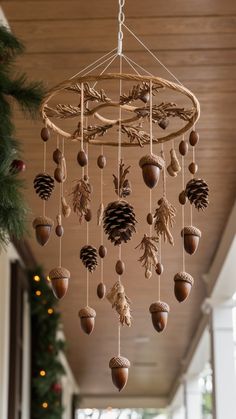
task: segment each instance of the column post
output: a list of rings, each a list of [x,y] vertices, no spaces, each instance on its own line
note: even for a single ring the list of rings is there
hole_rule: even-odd
[[[213,376],[213,419],[234,419],[236,410],[236,379],[234,357],[233,321],[233,316],[232,309],[234,305],[232,300],[224,302],[211,304],[211,325],[210,329],[211,333],[211,352]]]

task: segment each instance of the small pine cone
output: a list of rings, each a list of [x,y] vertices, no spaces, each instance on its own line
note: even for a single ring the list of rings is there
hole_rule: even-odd
[[[86,245],[82,247],[80,253],[80,258],[85,267],[90,271],[88,272],[92,272],[95,270],[98,263],[97,260],[98,256],[97,254],[97,250],[95,247],[88,245]]]
[[[131,239],[133,233],[136,231],[135,226],[136,222],[134,210],[130,204],[122,200],[109,203],[104,212],[103,223],[105,233],[108,235],[108,239],[115,245],[120,245],[123,241],[125,243]]]
[[[186,186],[185,193],[191,204],[194,204],[195,206],[198,210],[200,209],[204,210],[208,205],[209,201],[209,188],[206,182],[202,179],[196,179],[194,178],[189,181]]]
[[[49,174],[43,173],[41,173],[37,175],[34,180],[34,188],[39,197],[44,200],[48,200],[50,197],[54,188],[54,180]]]

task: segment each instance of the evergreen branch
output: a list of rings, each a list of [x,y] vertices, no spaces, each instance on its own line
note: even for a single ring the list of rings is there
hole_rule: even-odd
[[[0,26],[0,56],[2,60],[6,62],[11,59],[20,54],[24,52],[24,47],[22,43],[16,38],[14,34],[13,34],[4,26]]]
[[[35,116],[38,111],[40,104],[45,93],[41,82],[31,82],[27,83],[27,79],[25,74],[22,74],[15,79],[9,83],[6,94],[11,95],[18,103],[21,109],[24,113],[28,113],[32,116]]]

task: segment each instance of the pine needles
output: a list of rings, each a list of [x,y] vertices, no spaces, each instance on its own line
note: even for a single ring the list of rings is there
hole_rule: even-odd
[[[19,158],[19,146],[18,142],[14,137],[14,125],[12,121],[12,102],[8,98],[13,98],[17,103],[22,111],[32,116],[35,116],[44,93],[41,83],[35,82],[28,83],[26,75],[22,74],[14,76],[13,66],[15,58],[24,51],[24,45],[6,28],[0,25],[0,247],[6,245],[11,237],[21,238],[26,231],[25,227],[27,212],[27,208],[23,196],[23,182],[19,180],[17,174],[10,171],[12,160]]]

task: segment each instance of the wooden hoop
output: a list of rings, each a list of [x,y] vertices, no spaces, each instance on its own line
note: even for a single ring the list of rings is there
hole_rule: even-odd
[[[79,136],[75,137],[60,128],[52,122],[46,113],[46,109],[50,100],[54,97],[75,84],[95,82],[103,80],[119,80],[145,82],[150,83],[151,80],[154,88],[156,85],[176,91],[188,97],[192,103],[195,111],[192,118],[179,130],[165,136],[157,138],[153,138],[153,143],[163,143],[173,139],[182,135],[193,127],[199,118],[200,116],[200,105],[198,100],[192,92],[183,86],[158,77],[119,73],[106,73],[108,74],[81,76],[79,76],[71,80],[71,79],[64,81],[51,89],[45,97],[41,105],[40,113],[45,125],[61,136],[68,139],[79,141],[82,139]],[[98,138],[86,140],[90,143],[88,144],[97,145],[118,146],[118,142],[104,140],[104,139],[100,137]],[[136,147],[140,145],[137,143],[132,143],[122,140],[121,147]],[[109,103],[109,101],[106,106],[122,106],[117,102]],[[118,124],[119,120],[113,120],[114,124]],[[101,121],[101,115],[97,114],[96,115]],[[124,105],[128,108],[135,108],[128,105]],[[131,120],[138,120],[135,117]]]

